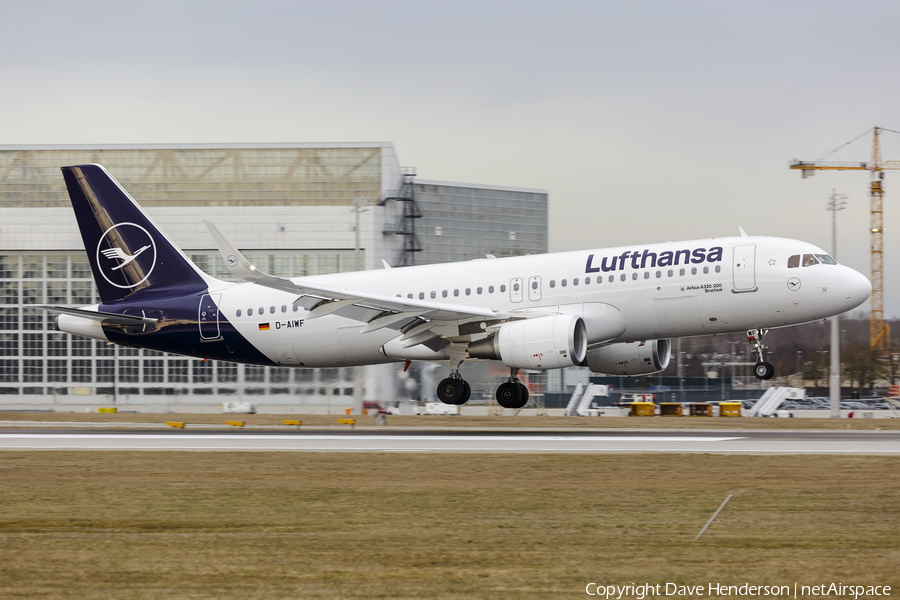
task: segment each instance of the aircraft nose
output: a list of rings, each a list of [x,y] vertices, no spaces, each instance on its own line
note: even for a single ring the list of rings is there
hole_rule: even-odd
[[[862,274],[852,269],[848,268],[845,277],[845,289],[848,306],[847,311],[860,305],[868,299],[872,292],[872,286],[869,280]]]

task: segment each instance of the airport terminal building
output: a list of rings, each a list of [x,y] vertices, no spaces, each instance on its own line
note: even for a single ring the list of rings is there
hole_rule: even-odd
[[[99,302],[87,259],[59,167],[85,163],[101,163],[202,270],[219,278],[233,280],[201,221],[212,220],[260,269],[279,276],[298,276],[383,268],[383,261],[393,267],[547,252],[548,192],[541,190],[418,179],[413,171],[401,167],[392,143],[337,143],[333,144],[247,144],[0,146],[0,408],[12,409],[56,405],[57,409],[112,405],[140,410],[218,410],[222,401],[244,401],[279,412],[338,412],[367,400],[384,401],[433,395],[433,386],[401,373],[402,365],[324,369],[292,369],[207,361],[113,345],[53,331],[54,315],[27,306],[34,304],[85,306]]]

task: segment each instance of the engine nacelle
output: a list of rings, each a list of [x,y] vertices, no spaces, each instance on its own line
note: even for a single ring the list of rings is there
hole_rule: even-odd
[[[581,363],[585,359],[587,347],[587,338],[585,325],[582,318],[574,315],[557,315],[521,320],[503,324],[493,336],[471,343],[468,348],[470,357],[502,361],[506,366],[529,369],[552,369],[573,366]]]
[[[664,370],[668,365],[671,353],[671,341],[666,339],[641,342],[612,344],[591,350],[587,354],[585,364],[595,373],[611,375],[618,375],[635,376],[652,374]]]

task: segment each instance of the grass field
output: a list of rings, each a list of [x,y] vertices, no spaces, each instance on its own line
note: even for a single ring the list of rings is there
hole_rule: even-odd
[[[814,585],[835,582],[900,586],[900,463],[896,458],[835,456],[647,456],[269,453],[0,452],[0,598],[154,598],[580,598],[589,582],[609,584],[649,583]],[[736,495],[698,543],[692,540],[728,493]]]
[[[517,427],[540,428],[582,428],[617,429],[621,428],[694,429],[747,429],[900,430],[900,419],[755,418],[663,417],[606,417],[596,418],[574,417],[496,416],[461,415],[457,416],[401,416],[387,415],[387,426],[394,427],[442,428],[447,427],[485,427],[498,428]],[[338,426],[337,419],[346,415],[273,415],[269,414],[241,415],[170,413],[166,414],[138,413],[115,413],[111,414],[50,412],[0,412],[0,421],[23,421],[115,423],[120,422],[143,423],[162,425],[165,421],[178,421],[188,424],[220,424],[226,428],[225,420],[241,420],[250,425],[282,425],[282,418],[302,420],[304,428],[330,426]],[[372,426],[374,415],[353,415],[359,425]]]

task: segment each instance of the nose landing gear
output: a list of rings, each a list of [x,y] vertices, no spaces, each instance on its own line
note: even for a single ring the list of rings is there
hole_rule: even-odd
[[[771,379],[774,375],[774,367],[771,363],[764,361],[764,350],[768,348],[762,343],[764,338],[768,332],[768,329],[751,329],[747,331],[748,342],[751,344],[751,350],[757,357],[757,361],[754,367],[754,373],[757,378],[761,380],[766,380]]]
[[[497,390],[496,395],[497,402],[504,408],[518,409],[523,407],[527,404],[529,397],[528,388],[519,380],[517,376],[519,368],[511,368],[508,381],[500,385]]]

